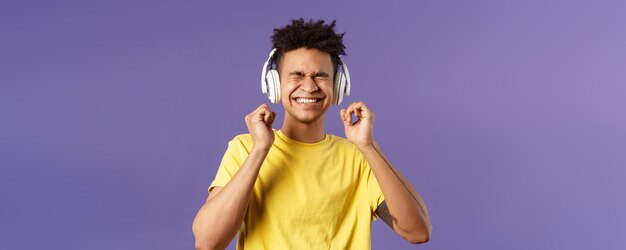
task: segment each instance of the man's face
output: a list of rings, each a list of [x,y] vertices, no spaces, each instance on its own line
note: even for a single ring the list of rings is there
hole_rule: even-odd
[[[316,49],[299,48],[288,52],[284,54],[280,62],[281,101],[286,111],[286,118],[299,122],[308,124],[313,122],[324,116],[325,111],[331,106],[333,95],[333,76],[334,72],[331,58],[329,54]]]

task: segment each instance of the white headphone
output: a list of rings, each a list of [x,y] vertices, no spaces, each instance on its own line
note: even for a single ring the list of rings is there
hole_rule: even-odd
[[[264,63],[262,71],[262,90],[263,94],[267,94],[271,102],[275,104],[280,102],[280,80],[278,71],[271,66],[275,64],[273,56],[277,50],[275,47],[270,53],[266,62]],[[350,78],[348,69],[339,56],[337,58],[337,67],[334,79],[333,92],[333,98],[332,103],[335,105],[339,105],[342,101],[344,96],[349,96],[350,92]]]

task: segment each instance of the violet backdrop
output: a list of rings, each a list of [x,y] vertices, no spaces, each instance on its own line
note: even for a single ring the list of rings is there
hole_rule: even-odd
[[[30,1],[2,0],[0,8],[0,249],[193,249],[191,222],[204,200],[229,139],[246,131],[243,116],[268,99],[260,93],[260,71],[269,51],[271,30],[299,17],[338,21],[337,31],[345,33],[348,56],[344,57],[352,76],[352,95],[343,102],[363,100],[376,111],[375,136],[394,165],[410,180],[427,202],[434,228],[430,243],[417,246],[407,244],[381,222],[374,222],[372,249],[626,249],[626,69],[626,2],[620,1],[389,1],[384,3],[336,1]],[[327,111],[327,132],[344,136],[336,106]],[[279,115],[282,121],[282,106],[272,105]]]

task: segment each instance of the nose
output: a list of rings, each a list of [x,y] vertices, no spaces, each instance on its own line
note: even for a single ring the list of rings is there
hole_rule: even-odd
[[[308,93],[312,93],[318,90],[319,88],[312,75],[313,74],[306,74],[300,87],[300,89]]]

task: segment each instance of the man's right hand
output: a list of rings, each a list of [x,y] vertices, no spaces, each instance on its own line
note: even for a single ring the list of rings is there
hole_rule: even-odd
[[[264,103],[252,112],[245,116],[245,120],[248,130],[251,135],[253,143],[253,148],[256,148],[264,150],[269,150],[274,142],[275,136],[272,127],[276,114],[275,112],[271,111],[268,105]]]

